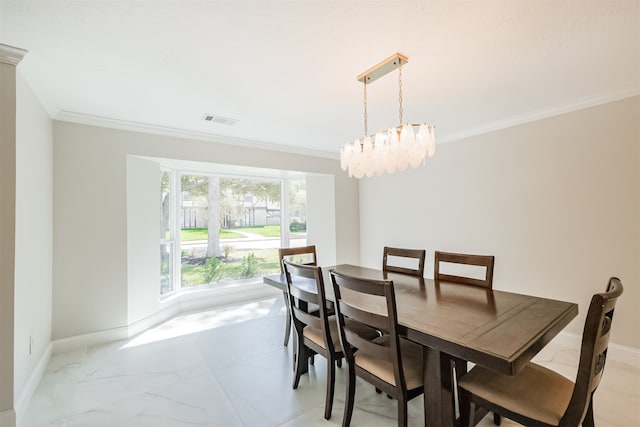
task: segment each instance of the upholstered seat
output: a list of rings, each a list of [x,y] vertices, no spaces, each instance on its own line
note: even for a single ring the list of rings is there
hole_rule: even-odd
[[[403,371],[407,389],[415,389],[423,386],[423,366],[422,347],[405,339],[400,338],[400,349]],[[357,366],[380,378],[391,385],[396,386],[393,362],[388,359],[377,357],[364,351],[359,351],[355,353],[355,362]],[[390,347],[390,340],[388,335],[373,339],[373,342],[386,347]]]
[[[460,385],[473,394],[490,401],[508,410],[542,422],[551,425],[558,425],[568,406],[574,387],[573,382],[563,376],[540,365],[530,363],[516,376],[500,375],[492,371],[479,367],[475,368],[461,380]]]

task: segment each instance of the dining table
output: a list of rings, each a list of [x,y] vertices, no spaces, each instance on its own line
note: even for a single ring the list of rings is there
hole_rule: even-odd
[[[515,375],[578,314],[578,305],[574,303],[504,291],[446,282],[353,265],[342,264],[322,268],[327,300],[333,302],[334,298],[330,270],[357,277],[379,280],[392,280],[395,292],[399,332],[402,336],[423,346],[423,356],[425,425],[433,427],[452,427],[456,425],[455,380],[451,366],[452,358],[462,359],[507,375]],[[271,274],[263,276],[263,282],[282,291],[287,289],[285,274]],[[316,281],[293,276],[296,286],[305,288],[309,291],[316,292]]]

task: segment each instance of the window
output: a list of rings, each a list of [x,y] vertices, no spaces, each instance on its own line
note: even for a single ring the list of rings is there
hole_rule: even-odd
[[[161,171],[161,201],[162,205],[161,228],[161,294],[180,289],[253,281],[265,274],[279,271],[278,247],[306,246],[306,179],[279,179],[255,177],[242,177]],[[176,195],[174,205],[170,204],[172,194]],[[165,213],[165,206],[169,206],[170,216]]]
[[[173,179],[174,174],[170,171],[162,170],[160,173],[160,217],[161,221],[160,226],[160,293],[164,294],[174,290],[174,277],[175,264],[174,260],[175,246],[174,234],[172,231],[172,198],[174,191]]]

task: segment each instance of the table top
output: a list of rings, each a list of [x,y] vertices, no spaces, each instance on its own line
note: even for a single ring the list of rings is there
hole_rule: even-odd
[[[403,336],[423,345],[509,375],[515,374],[578,314],[578,304],[496,290],[488,290],[479,287],[443,282],[436,284],[433,280],[394,273],[385,273],[379,270],[345,264],[322,268],[327,300],[334,300],[330,269],[349,275],[380,280],[387,279],[394,281],[399,329]],[[285,291],[287,281],[282,273],[264,276],[264,283]],[[316,286],[311,279],[294,278],[296,285],[314,291]]]

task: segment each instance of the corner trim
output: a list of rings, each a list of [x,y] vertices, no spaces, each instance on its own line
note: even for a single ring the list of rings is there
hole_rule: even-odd
[[[17,66],[28,52],[27,50],[12,46],[0,43],[0,63],[5,63],[10,65]]]

